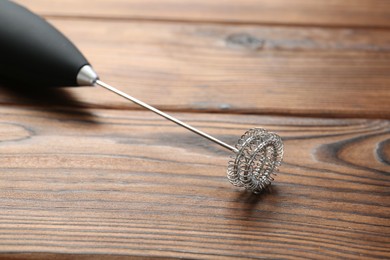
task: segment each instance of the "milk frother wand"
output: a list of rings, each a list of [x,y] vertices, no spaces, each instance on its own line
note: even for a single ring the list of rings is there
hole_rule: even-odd
[[[229,181],[234,185],[255,193],[259,193],[273,181],[272,175],[276,172],[281,163],[283,155],[283,144],[281,138],[276,134],[260,128],[254,128],[247,131],[238,141],[235,147],[229,145],[224,142],[173,117],[119,90],[100,80],[97,74],[86,59],[70,40],[42,18],[16,3],[6,0],[1,0],[0,5],[0,80],[6,84],[15,84],[36,87],[83,86],[100,86],[181,126],[233,152],[234,154],[228,164],[227,175]]]

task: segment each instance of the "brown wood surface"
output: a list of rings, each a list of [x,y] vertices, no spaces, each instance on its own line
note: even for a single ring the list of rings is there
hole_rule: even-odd
[[[147,112],[107,110],[90,110],[92,117],[72,111],[31,111],[21,108],[0,108],[1,128],[0,163],[2,167],[0,227],[0,249],[4,251],[29,251],[86,254],[121,254],[193,258],[234,257],[266,257],[285,258],[305,256],[311,258],[355,257],[360,258],[389,256],[388,198],[390,181],[387,175],[390,149],[389,121],[380,120],[348,119],[314,119],[236,115],[180,114],[175,115],[230,143],[251,126],[263,126],[282,135],[285,142],[285,157],[284,164],[271,191],[260,196],[252,196],[230,186],[224,175],[229,153]]]
[[[237,1],[231,0],[143,0],[86,0],[82,1],[74,0],[61,1],[43,0],[15,0],[18,2],[27,5],[35,11],[44,15],[57,16],[88,17],[115,19],[162,20],[175,21],[204,22],[232,23],[293,24],[328,26],[390,27],[390,2],[386,0],[296,0],[241,0]]]
[[[271,258],[284,259],[390,259],[390,2],[385,0],[325,1],[298,0],[226,1],[124,1],[77,1],[17,0],[45,17],[73,40],[91,62],[104,80],[136,97],[160,108],[230,144],[234,143],[250,127],[264,127],[281,135],[285,144],[284,162],[270,190],[260,195],[252,195],[230,185],[225,176],[229,152],[147,111],[138,111],[137,107],[99,88],[80,88],[49,90],[0,88],[0,259],[126,259],[175,258],[208,259]]]
[[[167,110],[239,113],[262,113],[325,116],[339,117],[343,116],[360,117],[390,118],[390,30],[304,28],[296,27],[202,25],[179,23],[172,24],[113,21],[94,21],[59,19],[49,20],[59,28],[75,42],[85,54],[99,73],[101,78],[128,93],[162,109]],[[104,90],[85,88],[69,90],[83,105],[110,108],[136,107],[125,100],[114,98]],[[9,97],[0,94],[0,103],[15,103]]]

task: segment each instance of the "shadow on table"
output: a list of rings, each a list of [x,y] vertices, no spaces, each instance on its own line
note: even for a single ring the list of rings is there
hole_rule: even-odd
[[[255,209],[257,205],[261,203],[263,201],[268,197],[272,196],[276,196],[278,192],[277,187],[269,186],[264,190],[260,193],[256,194],[251,192],[244,191],[237,196],[236,200],[241,202],[245,204],[245,208],[248,210]]]
[[[237,194],[232,201],[232,204],[229,208],[233,210],[229,212],[229,216],[234,216],[240,219],[244,220],[263,219],[272,218],[272,215],[279,213],[280,201],[280,196],[278,196],[278,186],[271,186],[259,194],[255,194],[250,192],[243,191],[238,193]],[[252,223],[251,221],[248,222]]]
[[[75,117],[80,120],[88,121],[92,123],[96,123],[94,115],[81,105],[73,95],[65,88],[53,88],[49,87],[43,88],[42,87],[11,85],[0,81],[0,89],[5,95],[4,103],[15,103],[23,105],[33,106],[34,110],[38,110],[58,114]],[[6,99],[12,100],[10,102]]]

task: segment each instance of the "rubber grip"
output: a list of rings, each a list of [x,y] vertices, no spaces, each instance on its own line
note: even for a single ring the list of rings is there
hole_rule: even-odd
[[[89,64],[89,63],[79,50],[60,32],[42,18],[23,7],[13,2],[6,0],[0,0],[0,83],[42,87],[77,86],[77,75],[82,66]]]

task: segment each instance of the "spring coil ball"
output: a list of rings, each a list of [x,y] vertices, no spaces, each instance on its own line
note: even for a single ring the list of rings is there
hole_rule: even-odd
[[[271,184],[274,179],[271,175],[275,175],[281,163],[283,156],[283,143],[281,139],[277,134],[269,132],[261,128],[253,128],[244,133],[238,141],[236,145],[237,151],[228,163],[227,176],[231,184],[238,187],[244,187],[245,189],[254,193],[259,193]]]

